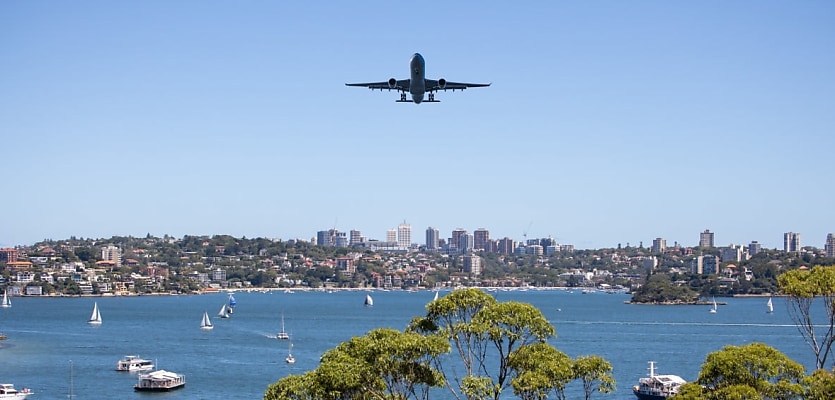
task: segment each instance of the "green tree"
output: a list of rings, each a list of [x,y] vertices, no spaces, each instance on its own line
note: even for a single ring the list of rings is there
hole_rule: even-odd
[[[822,369],[818,369],[811,375],[805,378],[804,383],[806,385],[807,389],[804,399],[811,400],[829,400],[835,398],[835,373]]]
[[[778,276],[778,283],[782,292],[787,295],[787,303],[789,307],[789,312],[799,332],[812,349],[816,357],[816,369],[824,368],[835,338],[835,267],[814,266],[811,270],[790,270]],[[823,330],[815,330],[816,323],[812,319],[812,307],[816,298],[820,298],[826,314],[827,321]]]
[[[742,346],[726,346],[721,350],[708,355],[702,367],[697,382],[685,384],[675,399],[700,399],[711,400],[740,399],[771,399],[778,400],[799,399],[805,392],[801,383],[804,378],[804,367],[772,347],[759,343],[753,343]]]
[[[511,354],[508,361],[509,367],[514,370],[516,375],[512,378],[511,383],[515,394],[523,400],[543,400],[548,398],[549,393],[553,393],[558,400],[565,400],[564,389],[569,382],[575,378],[571,359],[566,355],[547,343],[535,343],[528,346],[521,347]]]
[[[604,393],[609,393],[615,390],[615,380],[611,374],[612,368],[611,364],[600,356],[582,356],[573,361],[572,368],[574,373],[574,377],[581,380],[583,384],[584,394],[586,400],[590,399],[595,390]]]
[[[456,350],[464,368],[463,376],[452,370],[452,379],[448,381],[448,386],[453,394],[458,397],[453,382],[458,386],[459,391],[469,399],[486,398],[498,399],[503,389],[509,387],[511,370],[509,363],[510,355],[516,350],[534,342],[544,342],[547,338],[555,336],[555,330],[538,309],[529,304],[516,302],[499,303],[490,295],[478,289],[465,289],[455,291],[427,305],[427,316],[413,320],[409,330],[435,335],[450,341]],[[439,358],[435,364],[441,372],[446,368],[453,369]]]
[[[407,332],[403,333],[393,329],[385,328],[374,330],[361,337],[356,337],[328,351],[322,356],[320,365],[315,370],[300,376],[290,375],[271,385],[265,393],[264,400],[283,399],[389,399],[393,400],[416,399],[428,399],[430,388],[445,385],[443,374],[431,367],[431,360],[450,351],[449,343],[438,336],[428,336]]]

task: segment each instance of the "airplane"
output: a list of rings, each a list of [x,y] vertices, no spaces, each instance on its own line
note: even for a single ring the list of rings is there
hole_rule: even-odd
[[[421,54],[416,53],[411,57],[410,64],[410,79],[399,80],[392,78],[384,82],[360,83],[346,83],[346,86],[366,87],[372,90],[396,90],[400,92],[400,99],[395,102],[413,102],[416,104],[423,102],[440,102],[435,99],[434,92],[441,90],[445,91],[448,90],[462,90],[472,87],[486,87],[491,85],[491,83],[486,84],[450,82],[442,78],[435,80],[425,78],[425,60]],[[411,96],[411,100],[407,99],[407,91]],[[428,94],[428,100],[424,100],[424,94]]]

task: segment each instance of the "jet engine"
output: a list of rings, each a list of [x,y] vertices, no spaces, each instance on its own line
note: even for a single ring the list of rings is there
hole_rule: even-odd
[[[440,89],[445,89],[446,81],[444,78],[440,78],[438,81],[438,85]]]
[[[390,89],[394,89],[396,85],[397,82],[395,78],[390,78],[388,81],[388,85]]]

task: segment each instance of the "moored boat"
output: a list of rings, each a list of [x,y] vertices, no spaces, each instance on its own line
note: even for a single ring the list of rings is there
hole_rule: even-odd
[[[158,392],[169,391],[181,388],[185,386],[185,375],[163,370],[159,370],[144,374],[140,374],[137,383],[133,388],[137,391],[143,391]]]
[[[0,399],[8,399],[21,400],[26,398],[33,393],[30,389],[24,388],[18,390],[14,388],[13,384],[4,383],[0,385]]]
[[[121,359],[117,362],[116,371],[130,371],[128,372],[139,371],[152,370],[154,366],[153,362],[149,360],[143,359],[135,355],[128,355]]]
[[[680,387],[686,383],[684,379],[676,375],[655,375],[655,365],[654,361],[649,361],[649,373],[648,377],[640,378],[638,385],[633,386],[633,392],[639,400],[663,400],[678,393]]]

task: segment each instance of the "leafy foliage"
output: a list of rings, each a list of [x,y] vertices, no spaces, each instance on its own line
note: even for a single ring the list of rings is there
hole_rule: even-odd
[[[698,298],[698,293],[685,286],[677,286],[673,284],[669,276],[665,274],[653,274],[645,284],[633,292],[632,297],[632,302],[637,303],[690,303],[695,302]]]
[[[835,267],[816,266],[809,270],[796,270],[788,271],[778,277],[778,283],[783,293],[788,296],[789,312],[800,333],[812,349],[816,357],[816,365],[818,369],[823,368],[835,342]],[[812,309],[815,299],[819,299],[825,309],[827,319],[826,328],[822,331],[816,329],[816,324],[812,318]]]

